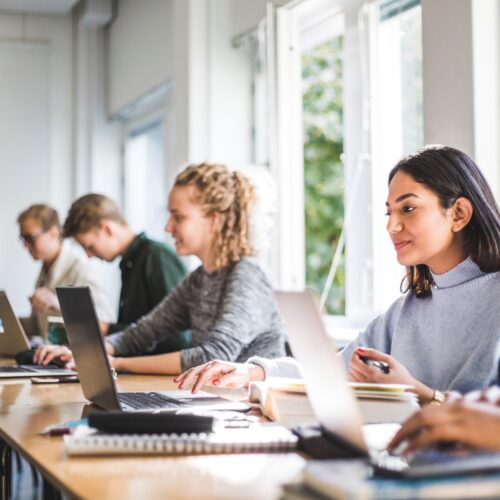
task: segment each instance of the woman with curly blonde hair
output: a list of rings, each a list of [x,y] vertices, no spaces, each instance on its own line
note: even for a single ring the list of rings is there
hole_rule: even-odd
[[[274,358],[284,354],[284,338],[281,321],[276,308],[272,287],[256,260],[250,238],[250,215],[255,199],[254,189],[247,177],[220,164],[203,163],[189,166],[176,177],[168,202],[170,216],[165,229],[174,237],[177,255],[196,255],[202,264],[193,272],[149,314],[123,331],[106,338],[106,346],[113,368],[130,372],[174,374],[214,359],[223,359],[227,361],[244,361],[254,355]],[[189,328],[192,332],[191,346],[178,352],[147,356],[160,341],[179,334]],[[66,348],[46,348],[38,353],[39,361],[46,363],[57,356],[72,365],[72,353]]]

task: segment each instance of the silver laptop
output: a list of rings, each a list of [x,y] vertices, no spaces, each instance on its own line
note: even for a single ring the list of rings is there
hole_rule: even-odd
[[[31,346],[19,320],[16,316],[4,291],[0,291],[0,356],[11,357],[15,356],[18,352],[29,350]],[[70,375],[76,375],[74,371],[61,368],[52,364],[47,366],[35,365],[18,365],[0,366],[0,378],[33,377],[52,377]]]
[[[194,395],[187,391],[137,392],[117,392],[114,378],[109,362],[90,290],[88,287],[60,287],[56,289],[63,316],[67,335],[74,358],[84,395],[88,400],[100,407],[107,410],[140,411],[169,411],[174,412],[185,409],[226,410],[246,411],[250,408],[246,403],[230,400],[205,392],[200,392]]]
[[[307,386],[308,397],[325,439],[344,457],[367,458],[377,474],[385,476],[415,478],[453,474],[476,473],[484,471],[500,470],[500,453],[489,453],[475,452],[467,454],[462,450],[458,453],[430,449],[417,453],[409,461],[375,450],[369,450],[362,431],[362,416],[355,397],[347,382],[347,377],[343,361],[338,355],[334,340],[327,334],[312,294],[307,292],[275,292],[279,309],[283,317],[292,351],[300,364]]]

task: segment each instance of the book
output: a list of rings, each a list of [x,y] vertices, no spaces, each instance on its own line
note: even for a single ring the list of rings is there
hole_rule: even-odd
[[[308,424],[315,425],[318,423],[306,394],[304,382],[300,379],[272,378],[272,377],[263,382],[251,382],[249,389],[249,403],[254,406],[259,408],[263,415],[270,419],[290,429],[303,424]]]
[[[421,499],[500,498],[500,473],[471,475],[465,476],[449,476],[419,479],[390,479],[373,477],[370,468],[365,461],[353,460],[346,461],[338,460],[309,461],[303,472],[303,481],[306,488],[310,488],[328,498],[342,499],[347,500],[354,499],[379,500],[404,499]]]
[[[274,421],[278,422],[288,428],[292,428],[302,424],[317,424],[317,420],[307,397],[306,385],[303,379],[295,379],[275,377],[271,377],[264,382],[251,382],[249,390],[249,402],[260,409],[265,416]],[[410,386],[397,384],[350,383],[359,403],[364,423],[401,423],[419,408],[416,395],[408,390]]]
[[[249,427],[244,429],[238,428],[222,428],[211,433],[171,434],[114,434],[104,433],[87,426],[79,426],[72,435],[64,435],[64,445],[68,455],[178,455],[234,453],[263,453],[293,451],[297,445],[297,437],[287,429],[282,426],[271,424],[253,424]]]

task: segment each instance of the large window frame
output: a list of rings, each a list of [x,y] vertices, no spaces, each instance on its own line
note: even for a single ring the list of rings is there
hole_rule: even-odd
[[[276,249],[277,286],[282,289],[300,289],[305,286],[304,195],[301,104],[299,32],[304,23],[318,17],[342,13],[344,17],[344,158],[346,238],[345,262],[346,270],[346,316],[330,316],[325,318],[327,325],[331,326],[336,336],[351,337],[386,307],[398,294],[398,284],[393,280],[381,295],[376,291],[381,285],[381,273],[376,270],[385,268],[383,261],[387,261],[387,254],[379,250],[380,239],[385,237],[385,230],[375,212],[383,214],[384,204],[380,206],[381,194],[374,189],[374,176],[378,175],[374,159],[374,144],[376,140],[373,131],[377,111],[374,101],[374,55],[369,48],[374,39],[373,10],[376,1],[356,0],[345,2],[338,0],[296,0],[283,5],[268,7],[268,71],[271,96],[269,100],[271,122],[269,138],[270,169],[278,184],[279,198],[279,214]],[[391,290],[392,296],[387,296],[386,289]]]
[[[278,286],[283,289],[299,289],[305,287],[304,242],[303,155],[300,53],[298,49],[300,28],[315,18],[333,16],[343,12],[345,21],[344,100],[344,155],[346,196],[344,205],[352,221],[362,220],[364,228],[354,223],[345,229],[347,238],[351,243],[346,246],[346,316],[330,318],[336,322],[355,324],[370,316],[372,311],[371,275],[372,263],[369,249],[371,245],[371,228],[369,222],[369,208],[371,204],[371,186],[368,176],[361,176],[359,172],[369,170],[366,160],[367,130],[362,124],[363,93],[360,84],[363,71],[359,57],[358,14],[363,2],[359,0],[345,6],[343,2],[335,0],[316,0],[312,2],[292,2],[273,9],[271,17],[268,13],[268,24],[274,24],[274,46],[271,52],[276,61],[270,61],[275,80],[271,81],[275,95],[275,107],[270,137],[270,161],[271,171],[277,180],[280,196],[279,200],[278,253],[280,257],[278,279]]]

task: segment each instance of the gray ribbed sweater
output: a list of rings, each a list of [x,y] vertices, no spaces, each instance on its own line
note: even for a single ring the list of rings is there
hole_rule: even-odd
[[[231,361],[246,361],[250,356],[257,355],[272,358],[284,355],[284,338],[282,324],[278,314],[271,285],[254,258],[244,257],[235,264],[213,273],[207,273],[201,266],[192,273],[150,313],[122,332],[110,336],[106,339],[114,348],[117,356],[134,356],[146,354],[152,351],[159,341],[188,329],[192,330],[192,347],[181,351],[181,361],[183,370],[214,359],[221,359]]]
[[[417,299],[413,293],[409,293],[395,302],[384,314],[376,318],[358,338],[346,346],[341,354],[347,367],[353,351],[360,346],[371,347],[390,354],[402,363],[413,376],[431,388],[442,390],[454,390],[465,392],[499,383],[498,375],[500,354],[500,273],[483,273],[472,259],[469,258],[445,274],[433,276],[435,283],[431,297]],[[298,365],[288,358],[271,361],[259,359],[269,376],[299,376]]]

